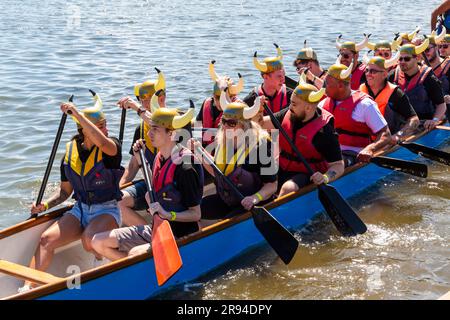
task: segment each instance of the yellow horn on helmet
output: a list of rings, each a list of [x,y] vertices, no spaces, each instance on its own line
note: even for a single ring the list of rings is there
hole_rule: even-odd
[[[179,129],[184,127],[190,123],[194,116],[194,108],[189,108],[185,114],[179,116],[175,116],[172,121],[172,127],[175,129]],[[192,107],[193,103],[191,100],[191,105]]]
[[[283,54],[281,49],[275,42],[274,45],[276,47],[277,53],[277,58],[281,60],[283,58]]]
[[[350,64],[346,70],[342,70],[340,74],[340,76],[342,80],[346,79],[350,77],[353,70],[353,65],[354,67],[353,60],[351,64]]]
[[[417,34],[421,30],[419,26],[417,26],[415,30],[412,33],[408,34],[408,37],[409,41],[412,41]]]
[[[158,74],[158,79],[156,83],[155,84],[155,92],[162,90],[165,90],[166,86],[165,79],[163,73],[157,68],[155,68]]]
[[[315,92],[313,90],[309,95],[309,96],[308,100],[312,103],[313,103],[317,102],[321,100],[325,93],[325,88],[321,88],[320,90]]]
[[[159,96],[159,94],[161,91],[160,89],[159,91],[152,95],[150,103],[150,108],[152,113],[156,111],[156,110],[160,108],[158,100]]]
[[[336,47],[339,51],[340,50],[342,45],[341,46],[340,39],[342,38],[342,34],[340,35],[336,38]]]
[[[211,60],[209,64],[209,68],[208,68],[211,79],[215,82],[216,81],[219,79],[219,75],[215,72],[215,67],[214,65],[216,61],[215,60]]]
[[[385,69],[388,69],[393,66],[397,63],[400,57],[400,53],[398,50],[397,53],[390,59],[385,61],[384,66],[385,64]]]
[[[371,42],[367,42],[367,46],[370,50],[374,51],[375,50],[375,46],[376,44]]]
[[[418,46],[415,46],[415,50],[414,51],[416,55],[418,55],[425,51],[428,48],[429,44],[429,40],[427,37],[423,42],[423,43]]]
[[[365,37],[364,38],[361,42],[355,45],[355,48],[357,52],[358,52],[365,48],[369,40],[369,35],[364,34]]]
[[[393,40],[393,42],[391,44],[391,49],[392,51],[396,50],[400,47],[402,42],[402,38],[400,36]]]
[[[255,100],[253,106],[249,107],[245,107],[243,111],[243,115],[244,119],[250,119],[254,117],[259,112],[260,106],[260,96],[258,96]]]
[[[226,107],[227,107],[229,103],[227,99],[227,92],[226,94],[227,89],[227,88],[221,92],[220,99],[220,105],[222,110],[226,109]]]
[[[141,87],[141,84],[136,84],[134,87],[134,94],[139,100],[139,91]]]
[[[244,81],[242,76],[239,72],[238,74],[239,80],[237,85],[232,85],[228,87],[230,96],[231,95],[237,95],[243,90],[244,86]]]
[[[257,51],[255,51],[254,55],[253,62],[256,68],[260,71],[264,73],[267,72],[268,68],[266,63],[261,63],[257,58]]]

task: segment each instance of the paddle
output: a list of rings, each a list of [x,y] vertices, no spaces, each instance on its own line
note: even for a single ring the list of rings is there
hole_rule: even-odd
[[[367,228],[363,221],[359,218],[354,210],[338,192],[335,188],[330,185],[323,184],[318,186],[319,199],[324,207],[327,213],[338,230],[340,232],[345,236],[353,236],[358,234],[362,234],[367,231]],[[296,146],[289,137],[285,130],[281,126],[279,122],[275,117],[273,113],[265,103],[264,107],[267,113],[270,117],[275,126],[283,135],[302,163],[303,163],[311,176],[314,172],[308,162],[304,158]]]
[[[36,205],[42,204],[41,203],[45,190],[54,160],[58,147],[64,128],[67,117],[67,113],[63,113],[54,142],[44,175],[40,188],[36,201]],[[38,215],[37,213],[33,213],[28,219],[36,218]],[[73,101],[73,95],[71,95],[68,101],[71,102]]]
[[[293,79],[287,76],[285,76],[285,81],[286,87],[293,89],[295,89],[297,87],[298,83],[298,81],[296,81]]]
[[[158,214],[153,214],[152,241],[151,245],[152,249],[158,285],[161,286],[175,274],[182,266],[182,261],[177,244],[169,223],[167,220],[161,218]],[[139,154],[142,166],[144,178],[151,201],[151,202],[155,202],[155,198],[151,184],[150,175],[151,172],[147,165],[145,158],[143,149],[139,149]]]
[[[435,127],[437,128],[437,129],[450,131],[450,127],[446,126],[439,125]]]
[[[399,171],[413,175],[424,178],[426,178],[428,173],[428,169],[426,165],[421,163],[399,159],[381,156],[371,158],[370,162],[375,164],[381,167],[388,169]]]
[[[251,211],[254,223],[259,231],[274,250],[285,264],[289,264],[295,254],[299,244],[298,240],[283,226],[263,207],[255,206],[249,211]],[[207,155],[202,147],[198,146],[197,150],[207,161],[209,165],[213,168],[216,175],[221,176],[230,188],[240,199],[242,201],[244,197],[234,184],[216,165],[212,159]]]
[[[450,153],[449,153],[433,148],[421,144],[410,142],[402,142],[398,144],[406,148],[412,152],[435,161],[448,165],[450,165]]]
[[[126,110],[127,109],[123,108],[121,114],[120,130],[119,133],[119,140],[122,145],[123,142],[124,131],[126,115]]]

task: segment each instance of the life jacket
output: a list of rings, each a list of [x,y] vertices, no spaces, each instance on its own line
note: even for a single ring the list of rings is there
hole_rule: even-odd
[[[214,100],[213,97],[211,97],[206,99],[203,106],[202,119],[202,124],[203,128],[218,128],[221,120],[222,115],[221,111],[219,115],[215,120],[213,117],[214,116],[213,107]],[[203,141],[203,145],[208,145],[213,142],[215,136],[208,132],[204,132],[203,135],[202,139]]]
[[[157,149],[152,145],[150,137],[148,136],[148,132],[150,129],[150,125],[146,123],[146,122],[142,120],[139,128],[140,132],[140,139],[144,139],[146,147],[145,150],[145,156],[148,163],[152,166],[157,152]]]
[[[74,198],[79,201],[88,205],[103,203],[108,201],[121,199],[121,192],[119,186],[119,182],[125,170],[121,167],[118,169],[109,169],[105,167],[103,160],[103,152],[95,145],[91,150],[87,161],[83,163],[80,158],[76,138],[66,144],[66,153],[64,159],[63,166],[65,174],[72,186],[74,191]]]
[[[321,114],[315,119],[296,131],[294,136],[293,128],[293,124],[290,118],[292,112],[289,110],[284,117],[281,125],[300,152],[305,159],[310,165],[314,172],[318,171],[324,173],[328,170],[328,164],[321,153],[318,152],[312,142],[315,136],[333,117],[331,113],[325,110],[317,110]],[[304,164],[300,161],[288,142],[282,134],[279,139],[280,152],[279,163],[281,169],[288,172],[300,172],[308,174],[309,173]]]
[[[335,126],[336,130],[339,134],[339,141],[340,145],[350,146],[364,148],[372,142],[372,137],[373,133],[366,123],[356,121],[352,118],[352,114],[359,102],[366,98],[372,99],[367,95],[359,91],[353,91],[350,97],[343,101],[337,106],[335,101],[329,97],[326,98],[322,108],[331,113],[335,119]]]
[[[273,113],[279,112],[281,110],[287,107],[288,103],[288,100],[286,86],[287,85],[283,84],[282,87],[277,93],[273,99],[274,100],[269,100],[269,98],[265,93],[262,87],[262,85],[259,86],[257,92],[258,96],[265,96],[268,98],[267,101],[268,106]],[[268,115],[267,114],[264,110],[264,115]]]
[[[217,146],[214,158],[214,160],[217,166],[234,184],[245,197],[253,194],[260,190],[262,186],[262,182],[258,173],[254,172],[250,172],[241,167],[247,157],[253,149],[257,147],[257,145],[247,147],[244,145],[238,148],[230,160],[227,156],[226,146],[224,147],[222,143]],[[215,175],[215,184],[217,192],[221,198],[228,206],[233,207],[240,204],[240,200],[236,194],[229,187],[224,180],[222,176]],[[262,141],[261,139],[258,144]]]
[[[379,92],[377,96],[371,98],[374,98],[382,115],[383,115],[387,122],[390,130],[393,134],[400,130],[402,123],[399,118],[399,115],[392,109],[392,105],[388,102],[390,98],[398,86],[389,82],[387,82],[386,86]],[[366,94],[370,94],[368,88],[366,84],[362,84],[360,87],[360,91]]]
[[[152,185],[154,189],[155,199],[167,211],[181,212],[189,209],[182,204],[182,198],[183,196],[177,188],[177,183],[175,180],[175,171],[178,165],[182,165],[184,160],[191,161],[194,156],[188,149],[183,148],[173,155],[162,164],[163,156],[159,153],[157,154],[153,165],[153,170]],[[185,222],[169,221],[170,224],[175,237],[179,238],[185,235],[198,231],[198,222]],[[204,177],[202,165],[198,165],[198,172],[200,176],[201,185],[203,185],[203,179]]]
[[[433,71],[436,76],[441,82],[441,84],[444,95],[446,95],[450,93],[450,83],[448,78],[447,77],[447,73],[450,68],[450,59],[446,58],[443,62],[433,69]]]
[[[362,77],[363,77],[366,67],[366,65],[362,63],[359,63],[357,67],[352,73],[351,78],[351,89],[354,90],[358,90],[360,86]]]
[[[432,119],[435,111],[435,107],[432,102],[427,92],[423,83],[432,70],[429,66],[422,65],[419,70],[409,82],[406,79],[404,72],[401,71],[400,66],[395,70],[394,79],[394,83],[399,85],[399,86],[405,93],[409,97],[410,102],[417,114],[420,119]]]

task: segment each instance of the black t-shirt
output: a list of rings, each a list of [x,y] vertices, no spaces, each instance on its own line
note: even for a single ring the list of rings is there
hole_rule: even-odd
[[[197,121],[203,121],[203,112],[204,106],[207,100],[212,99],[211,108],[212,108],[213,116],[213,121],[219,117],[221,113],[221,112],[217,107],[215,104],[214,99],[210,98],[208,98],[203,102],[200,110],[196,118]]]
[[[110,137],[116,145],[117,149],[117,154],[113,156],[110,156],[104,153],[103,154],[103,163],[107,169],[119,169],[122,161],[121,145],[118,139],[114,137]],[[85,149],[81,144],[81,140],[75,138],[77,142],[77,147],[79,151],[79,156],[82,163],[85,163],[88,159],[90,154],[90,150]],[[63,164],[64,162],[65,154],[61,160],[60,173],[61,177],[61,181],[68,181],[67,177],[66,177]]]
[[[342,160],[342,155],[338,138],[338,134],[334,127],[334,118],[333,118],[320,130],[319,130],[312,140],[312,143],[318,152],[323,155],[324,159],[329,163],[330,163]],[[295,137],[295,132],[314,120],[319,116],[319,109],[313,118],[308,121],[304,123],[294,123],[294,135]],[[276,118],[281,124],[289,109],[287,108],[274,114]]]
[[[252,106],[253,105],[255,100],[258,96],[257,91],[256,92],[254,88],[243,100],[248,106]],[[289,106],[291,97],[293,90],[290,88],[286,87],[286,91],[287,101],[285,108],[288,106]],[[269,100],[271,102],[275,99],[277,94],[276,95],[276,92],[274,96],[271,96],[265,95]]]
[[[427,92],[428,96],[434,105],[436,106],[440,104],[444,103],[444,97],[440,80],[431,72],[430,72],[425,79],[423,83],[424,87]],[[393,70],[389,75],[388,80],[393,83],[394,83],[395,75],[395,70]],[[416,75],[414,75],[411,77],[405,74],[406,80],[409,81]]]
[[[200,164],[193,164],[194,160],[192,159],[191,163],[186,163],[184,162],[176,167],[174,174],[174,180],[176,189],[180,192],[182,197],[181,204],[187,208],[196,206],[200,205],[203,194],[203,181],[201,181],[200,170]],[[161,164],[161,168],[167,160],[166,158]]]

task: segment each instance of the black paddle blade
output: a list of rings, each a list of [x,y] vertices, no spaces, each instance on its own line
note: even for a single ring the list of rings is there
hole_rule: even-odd
[[[289,264],[295,254],[299,244],[298,240],[285,228],[263,207],[254,207],[252,210],[252,214],[255,225],[259,231],[285,264]]]
[[[363,221],[358,216],[351,206],[348,203],[338,192],[335,188],[330,185],[320,185],[318,189],[319,199],[324,207],[328,215],[340,233],[345,236],[354,236],[358,234],[362,234],[366,232],[367,228]]]
[[[286,87],[293,89],[297,88],[298,82],[291,78],[287,76],[285,76],[285,83]]]
[[[450,153],[449,153],[417,143],[412,143],[406,142],[408,143],[401,143],[400,145],[406,148],[412,152],[434,161],[436,161],[446,165],[450,166]]]
[[[378,157],[374,157],[369,161],[381,167],[394,170],[399,171],[420,177],[426,178],[428,174],[428,167],[424,164],[416,162],[386,157],[380,156]]]

